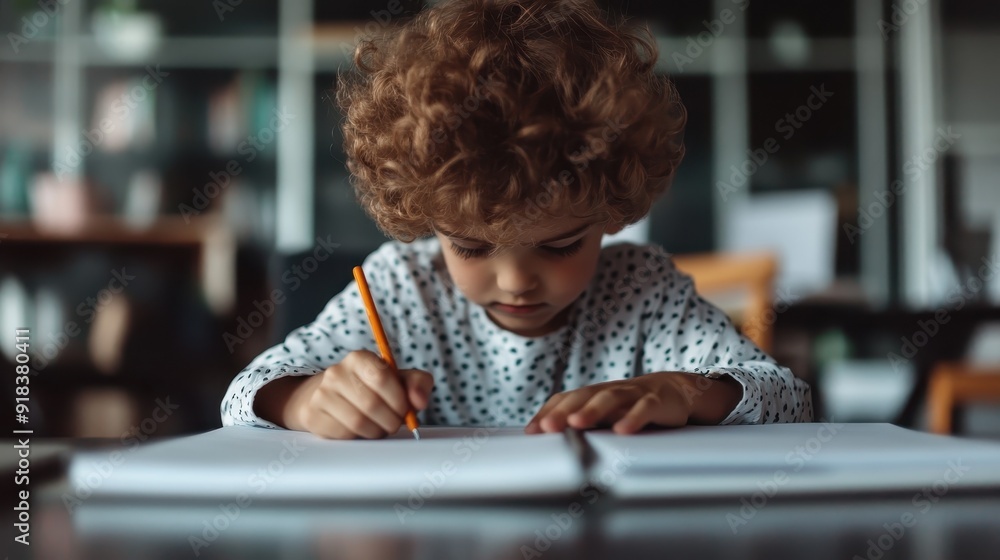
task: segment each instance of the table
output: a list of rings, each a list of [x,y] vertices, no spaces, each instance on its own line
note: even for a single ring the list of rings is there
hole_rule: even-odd
[[[872,496],[849,496],[805,499],[758,494],[736,499],[701,502],[626,504],[605,495],[583,494],[567,501],[428,504],[408,509],[409,504],[379,503],[236,503],[140,500],[107,502],[84,499],[67,507],[62,500],[69,488],[62,473],[40,464],[37,472],[56,476],[32,483],[31,549],[15,543],[6,546],[10,558],[81,560],[216,558],[276,559],[333,558],[373,560],[394,558],[411,559],[641,558],[836,559],[995,559],[1000,549],[1000,492],[987,494],[958,493]],[[63,440],[58,444],[68,451],[95,444],[93,440]],[[12,524],[4,523],[4,543],[13,543]],[[12,499],[12,478],[5,475],[7,503]]]

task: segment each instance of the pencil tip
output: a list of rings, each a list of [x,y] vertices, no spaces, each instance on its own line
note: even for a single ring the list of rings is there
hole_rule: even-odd
[[[419,432],[417,429],[413,429],[412,432],[415,438],[415,440],[420,440],[420,437]]]

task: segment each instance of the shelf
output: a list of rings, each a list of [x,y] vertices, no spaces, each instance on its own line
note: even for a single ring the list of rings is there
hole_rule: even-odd
[[[857,70],[854,50],[855,42],[853,38],[810,38],[808,57],[799,64],[791,65],[783,63],[774,57],[769,39],[751,39],[743,41],[726,37],[715,38],[707,47],[702,47],[699,55],[689,56],[700,51],[691,45],[689,40],[697,37],[677,37],[657,36],[656,41],[659,52],[656,69],[671,75],[722,75],[732,73],[740,66],[713,60],[712,49],[718,49],[722,52],[730,52],[735,46],[743,45],[747,53],[746,72],[822,72],[837,71],[852,72]]]
[[[277,36],[190,37],[178,36],[161,37],[155,48],[143,56],[122,56],[110,53],[91,35],[79,35],[72,39],[79,48],[81,66],[109,66],[132,67],[153,64],[168,68],[277,68],[281,39]],[[346,64],[351,64],[354,47],[363,34],[372,30],[372,20],[353,20],[336,23],[315,25],[306,28],[290,39],[304,42],[311,51],[318,71],[336,71]],[[50,39],[36,41],[24,46],[19,54],[0,49],[0,62],[51,62],[55,56],[56,42]],[[378,28],[380,31],[392,29],[390,25]]]
[[[164,37],[153,51],[142,57],[117,56],[108,52],[93,36],[86,35],[75,38],[81,54],[81,63],[86,66],[140,66],[158,64],[165,68],[277,68],[280,38],[273,36],[243,37]],[[792,66],[781,63],[772,54],[770,42],[766,39],[750,39],[743,41],[723,36],[716,38],[696,56],[688,55],[689,39],[697,39],[697,35],[680,37],[659,35],[656,40],[660,55],[657,65],[658,70],[678,74],[699,74],[728,73],[724,67],[713,69],[712,49],[722,49],[736,41],[744,43],[748,52],[748,72],[801,71],[804,67],[810,71],[852,71],[856,69],[854,38],[849,37],[829,38],[811,38],[809,57],[800,64]],[[317,71],[337,70],[350,62],[354,46],[370,21],[362,20],[316,26],[301,33],[297,38],[310,44]],[[0,62],[45,62],[53,60],[54,41],[40,40],[25,46],[19,55],[0,50]],[[679,72],[673,55],[692,58]]]
[[[102,216],[93,218],[82,229],[73,231],[54,231],[41,228],[29,220],[0,221],[0,231],[6,236],[2,239],[6,243],[23,242],[41,244],[47,243],[60,244],[159,245],[177,246],[192,245],[201,245],[221,227],[219,222],[216,218],[199,217],[191,218],[187,224],[182,216],[162,216],[148,227],[134,226],[118,216]]]
[[[366,26],[371,27],[372,21],[359,20],[330,24],[316,25],[302,33],[312,45],[316,71],[338,71],[345,65],[349,66],[353,64],[353,52],[356,45],[365,32]],[[390,25],[381,29],[387,31],[394,26]]]
[[[155,48],[141,56],[128,55],[122,56],[111,53],[92,36],[85,35],[74,38],[80,54],[80,64],[85,66],[140,67],[147,65],[159,65],[165,69],[182,68],[277,68],[280,42],[277,36],[238,37],[163,37]],[[365,29],[365,20],[322,26],[303,32],[296,40],[307,41],[320,68],[337,70],[342,64],[351,62],[351,54],[359,36],[355,28]],[[0,61],[13,63],[28,62],[53,62],[56,42],[49,40],[40,40],[24,46],[19,54],[0,49]]]
[[[73,39],[80,55],[80,64],[84,66],[120,66],[124,67],[152,65],[160,65],[166,68],[240,68],[277,67],[278,39],[270,36],[252,37],[227,37],[221,38],[181,37],[163,38],[155,49],[143,56],[118,56],[109,52],[92,36],[80,36]],[[25,62],[39,63],[54,62],[56,42],[52,40],[38,40],[23,46],[20,53],[15,54],[6,49],[0,49],[0,62],[20,63]]]
[[[25,220],[0,222],[0,240],[4,245],[29,244],[36,246],[47,245],[58,247],[73,244],[98,244],[120,247],[191,247],[197,251],[199,276],[205,297],[211,309],[218,314],[228,313],[235,304],[236,282],[235,274],[236,248],[235,239],[221,218],[213,215],[195,217],[186,222],[181,215],[160,216],[149,227],[138,227],[130,224],[121,217],[109,216],[94,217],[80,229],[71,231],[49,231]]]
[[[149,64],[170,68],[273,68],[277,66],[278,48],[278,38],[271,36],[247,37],[166,37],[161,39],[157,47],[143,57],[117,56],[110,53],[92,36],[82,36],[77,39],[83,64],[93,66],[143,66]]]

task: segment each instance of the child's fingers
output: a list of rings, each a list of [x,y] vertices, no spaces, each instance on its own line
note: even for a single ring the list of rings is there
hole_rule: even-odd
[[[333,410],[331,404],[331,397],[327,396],[323,400],[322,404],[308,408],[303,411],[303,426],[310,432],[320,437],[332,439],[352,439],[358,436],[333,415]]]
[[[559,403],[566,397],[568,393],[558,393],[547,400],[525,427],[525,432],[529,434],[542,433],[541,422],[554,408]]]
[[[409,401],[416,410],[423,410],[429,405],[429,396],[433,388],[434,382],[433,376],[429,373],[425,371],[412,369],[398,371],[402,378]]]
[[[366,351],[357,351],[348,355],[349,363],[345,363],[360,381],[362,385],[375,392],[400,417],[404,416],[410,407],[399,373],[387,365],[383,360],[373,353]]]
[[[584,389],[565,392],[561,398],[550,407],[546,404],[529,424],[536,424],[544,432],[561,432],[567,427],[566,417],[577,409],[590,398],[592,391]]]
[[[665,404],[663,400],[652,395],[646,395],[635,403],[629,412],[613,425],[613,429],[616,433],[625,434],[635,433],[650,423],[665,427],[675,427],[684,426],[688,419],[686,413],[676,407]]]
[[[613,425],[613,430],[619,434],[631,434],[637,432],[651,422],[661,404],[659,400],[652,395],[647,394],[639,399],[624,416]]]
[[[539,425],[541,419],[545,417],[548,413],[561,399],[565,397],[565,393],[560,393],[550,397],[528,423],[525,428],[525,432],[529,434],[540,433],[542,431]]]
[[[614,414],[628,405],[627,396],[621,392],[612,390],[604,390],[596,393],[578,409],[568,415],[567,421],[570,426],[579,429],[591,428],[597,423],[603,420],[610,420],[612,416],[619,417],[620,413]]]
[[[347,392],[342,394],[354,407],[386,433],[394,433],[401,425],[403,421],[403,415],[399,414],[387,404],[383,397],[373,389],[362,383],[358,383],[347,389]]]
[[[389,432],[378,425],[348,399],[341,395],[335,394],[330,396],[324,410],[348,432],[352,435],[348,437],[360,437],[368,439],[376,439],[384,437]]]

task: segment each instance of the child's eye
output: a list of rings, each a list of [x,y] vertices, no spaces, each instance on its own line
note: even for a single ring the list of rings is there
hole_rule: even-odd
[[[451,243],[452,250],[460,257],[464,259],[470,259],[484,257],[491,251],[489,246],[473,248],[460,246],[454,243]],[[559,257],[567,257],[573,255],[581,249],[583,244],[582,238],[564,247],[545,246],[540,246],[539,249]]]
[[[453,251],[462,258],[469,259],[485,256],[489,251],[489,247],[469,248],[460,246],[452,242],[451,246]]]
[[[546,251],[558,256],[565,257],[571,256],[580,250],[583,244],[583,239],[581,238],[569,245],[561,247],[543,246],[542,248]]]

